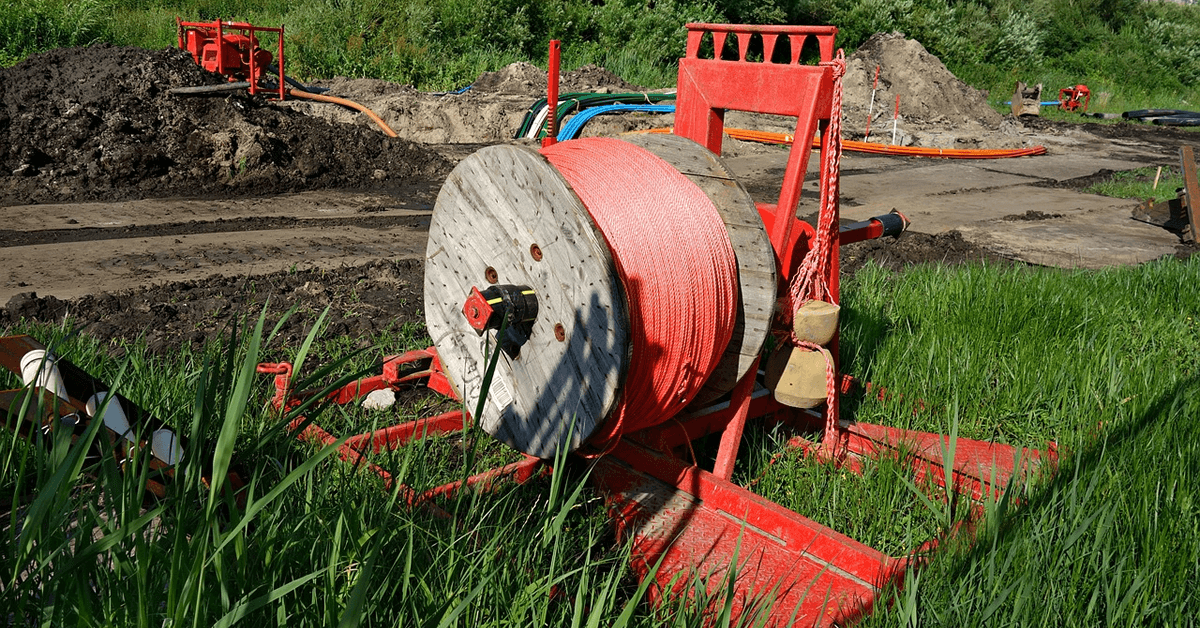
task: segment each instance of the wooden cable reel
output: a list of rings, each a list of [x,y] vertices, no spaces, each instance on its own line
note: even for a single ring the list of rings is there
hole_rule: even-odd
[[[488,360],[498,342],[502,348],[483,410],[475,419],[483,430],[522,452],[547,459],[564,447],[572,452],[604,429],[630,389],[628,378],[635,340],[631,330],[631,301],[617,266],[629,258],[614,259],[617,242],[610,243],[581,199],[589,190],[575,190],[543,153],[519,146],[502,145],[485,148],[462,161],[450,175],[438,196],[430,227],[424,290],[427,325],[448,377],[471,412],[477,405]],[[696,143],[678,136],[644,136],[626,140],[591,138],[557,145],[577,152],[619,149],[637,157],[613,177],[625,182],[614,193],[668,203],[699,190],[718,213],[734,255],[736,290],[731,338],[714,359],[715,366],[697,388],[680,397],[695,405],[711,403],[730,391],[752,365],[768,335],[776,294],[775,258],[754,202],[715,155]],[[502,338],[494,316],[487,328],[477,308],[512,306],[531,296],[537,300],[517,317],[509,316]],[[676,175],[669,189],[653,189],[654,181],[629,186],[628,180],[640,181],[647,157]],[[680,271],[669,289],[687,292],[698,279]],[[650,417],[639,417],[638,428],[668,420],[679,408]],[[679,320],[680,332],[688,333],[687,320]]]

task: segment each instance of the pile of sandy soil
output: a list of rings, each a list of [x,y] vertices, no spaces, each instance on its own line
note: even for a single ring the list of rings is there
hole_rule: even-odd
[[[355,79],[337,78],[313,83],[327,89],[329,95],[350,99],[370,108],[379,115],[403,138],[431,144],[469,144],[502,142],[512,140],[527,110],[537,99],[545,97],[547,82],[546,71],[526,62],[516,62],[496,71],[482,74],[463,93],[424,93],[407,86],[376,79]],[[645,90],[596,65],[588,65],[562,73],[559,92],[592,92],[607,93],[640,92]],[[342,123],[364,125],[371,124],[360,114],[340,107],[294,100],[289,106],[311,115]]]
[[[953,75],[939,59],[927,51],[922,44],[899,33],[876,33],[847,59],[847,70],[843,82],[843,138],[862,139],[867,125],[868,112],[871,111],[871,141],[891,143],[891,129],[897,94],[900,98],[897,143],[925,146],[970,148],[981,143],[993,148],[1019,147],[1023,145],[1020,123],[1006,119],[988,104],[984,93],[971,87]],[[879,71],[878,87],[871,106],[872,88],[877,67]]]
[[[545,95],[547,86],[547,72],[527,62],[516,62],[497,71],[481,74],[471,86],[473,90],[506,94],[540,97]],[[577,92],[644,92],[644,88],[631,84],[604,68],[593,64],[589,64],[579,68],[562,73],[560,81],[560,93]]]
[[[223,79],[198,67],[187,53],[172,49],[156,50],[98,45],[93,47],[60,49],[33,56],[12,67],[0,70],[0,205],[77,200],[107,200],[181,195],[271,193],[332,187],[386,187],[414,177],[436,176],[445,172],[448,164],[435,153],[408,141],[388,138],[376,129],[334,123],[305,115],[243,92],[204,96],[174,96],[167,91],[175,87],[218,84]]]
[[[880,69],[879,88],[875,95],[871,140],[891,144],[892,113],[896,95],[901,97],[897,144],[954,148],[1014,148],[1028,145],[1021,122],[1003,117],[987,104],[984,94],[962,82],[918,42],[897,33],[875,35],[847,59],[847,73],[843,81],[843,138],[863,139],[871,96],[871,87],[876,67]],[[530,104],[545,94],[547,72],[529,63],[515,63],[495,72],[483,73],[464,94],[428,94],[384,81],[339,79],[321,83],[331,94],[356,100],[375,110],[403,137],[429,143],[481,143],[510,141]],[[581,91],[608,92],[643,90],[598,66],[588,66],[563,73],[561,92]],[[671,126],[673,115],[628,114],[598,117],[585,128],[584,135],[613,134],[654,126]],[[795,119],[731,111],[726,120],[728,126],[794,134]],[[293,105],[309,113],[342,122],[368,123],[355,113],[340,108],[303,103]],[[729,140],[731,154],[754,148]]]

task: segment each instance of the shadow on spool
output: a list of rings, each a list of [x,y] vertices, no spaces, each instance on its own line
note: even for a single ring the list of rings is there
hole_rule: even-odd
[[[451,381],[470,409],[476,406],[489,348],[495,346],[494,332],[480,336],[468,326],[461,307],[470,291],[497,282],[531,287],[537,293],[539,313],[518,358],[502,354],[479,424],[487,432],[518,450],[547,459],[564,446],[572,451],[593,435],[607,430],[610,436],[629,430],[609,421],[625,402],[631,386],[646,386],[647,375],[630,379],[632,345],[629,294],[654,288],[620,276],[610,243],[579,196],[595,198],[597,181],[575,180],[575,189],[542,154],[517,146],[495,146],[483,149],[459,163],[439,195],[430,227],[425,284],[425,304],[429,330]],[[713,399],[728,391],[758,354],[767,333],[775,286],[773,257],[754,204],[715,156],[694,142],[671,136],[646,138],[650,146],[637,147],[618,140],[593,138],[560,144],[557,150],[592,151],[598,160],[605,148],[633,156],[622,160],[642,164],[612,175],[627,182],[620,192],[651,202],[688,195],[713,206],[726,228],[718,231],[738,252],[726,310],[737,310],[735,343],[721,343],[699,381],[679,397],[685,403],[696,397],[712,372],[721,373],[723,383],[705,388]],[[628,182],[656,168],[674,175],[673,190]],[[639,413],[631,429],[664,421],[683,407],[668,411]],[[654,346],[643,359],[650,360],[651,377],[679,375],[652,371],[668,347]],[[747,326],[741,303],[746,293],[754,294],[753,324]],[[671,227],[690,230],[686,216],[672,221]],[[686,335],[692,331],[679,323],[673,333]],[[752,254],[742,254],[749,241],[757,247]],[[650,210],[639,207],[638,226]]]

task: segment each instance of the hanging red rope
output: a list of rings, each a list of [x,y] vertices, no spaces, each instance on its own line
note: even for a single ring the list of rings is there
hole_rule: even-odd
[[[831,269],[834,240],[838,231],[838,205],[840,162],[842,143],[840,132],[842,101],[842,80],[846,66],[843,52],[839,50],[835,59],[830,64],[833,70],[833,89],[830,122],[827,132],[830,146],[822,155],[821,173],[826,178],[821,182],[820,211],[812,247],[808,251],[800,266],[790,281],[787,306],[782,313],[790,329],[796,310],[807,301],[819,300],[834,304],[838,302],[828,285],[831,272],[840,272],[835,268]],[[831,355],[820,346],[802,341],[792,330],[790,341],[799,349],[822,352],[826,361],[826,422],[823,442],[825,455],[836,456],[838,451],[838,407],[839,395],[836,384],[835,364]]]
[[[631,358],[622,396],[613,413],[592,436],[593,443],[611,442],[617,437],[667,420],[685,407],[695,396],[715,368],[732,335],[737,303],[737,276],[735,256],[723,220],[706,194],[676,169],[649,151],[613,138],[587,138],[546,147],[540,151],[566,179],[590,213],[609,245],[627,296],[630,312]]]

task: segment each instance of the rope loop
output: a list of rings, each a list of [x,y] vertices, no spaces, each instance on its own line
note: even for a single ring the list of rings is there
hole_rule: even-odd
[[[839,228],[837,207],[842,140],[840,131],[842,114],[842,80],[846,71],[844,51],[839,49],[834,59],[820,64],[832,68],[833,88],[829,125],[825,138],[828,142],[827,150],[822,151],[820,207],[818,221],[813,243],[789,285],[787,301],[783,310],[791,343],[798,349],[820,351],[825,358],[827,387],[825,432],[823,440],[825,455],[832,458],[838,454],[840,441],[837,422],[839,399],[834,361],[828,351],[817,345],[800,340],[795,334],[793,324],[796,310],[810,300],[822,300],[834,304],[838,303],[830,289],[828,279],[832,262],[833,242]]]
[[[840,48],[835,59],[821,65],[831,67],[833,71],[833,89],[830,122],[827,132],[828,150],[822,152],[820,210],[813,245],[809,250],[789,286],[789,307],[785,309],[786,318],[791,321],[797,308],[809,300],[823,300],[837,304],[829,288],[827,279],[831,265],[833,240],[838,228],[836,211],[839,188],[840,159],[842,150],[841,137],[842,81],[846,68],[844,53]],[[800,340],[792,334],[793,345]]]

